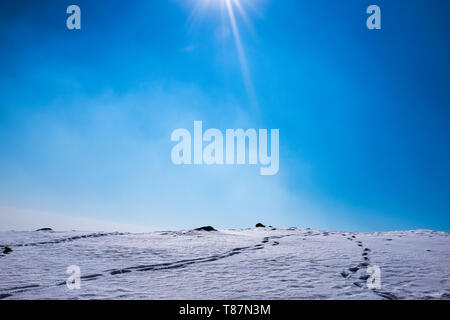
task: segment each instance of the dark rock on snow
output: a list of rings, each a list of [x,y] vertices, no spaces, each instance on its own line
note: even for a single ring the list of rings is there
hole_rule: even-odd
[[[48,227],[44,228],[38,229],[35,231],[52,231],[52,228],[46,228]]]
[[[266,226],[261,223],[257,223],[255,227],[260,228],[258,227],[263,227],[263,228]]]
[[[6,246],[3,248],[3,254],[7,254],[13,251],[12,249]]]
[[[205,226],[203,227],[197,228],[194,230],[199,231],[218,231],[211,226]]]

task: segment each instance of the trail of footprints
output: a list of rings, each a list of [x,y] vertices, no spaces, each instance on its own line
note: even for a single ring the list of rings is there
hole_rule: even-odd
[[[367,279],[371,276],[365,272],[359,272],[357,271],[367,270],[367,268],[370,264],[370,255],[371,249],[365,247],[362,251],[361,257],[363,261],[356,266],[351,267],[346,270],[344,270],[340,273],[343,278],[349,279],[355,276],[359,278],[352,284],[361,288],[367,288],[366,283]],[[393,294],[388,292],[384,292],[377,289],[369,289],[377,295],[389,300],[396,300],[399,298]],[[356,240],[356,235],[351,236],[346,238],[350,241],[354,241],[358,247],[364,248],[362,241]],[[341,235],[346,236],[345,233]]]
[[[147,271],[162,270],[183,268],[189,265],[201,263],[211,262],[226,258],[249,251],[251,251],[263,249],[266,244],[271,244],[269,245],[275,246],[280,243],[271,239],[278,239],[285,236],[273,236],[271,237],[264,237],[261,243],[251,246],[234,248],[224,253],[201,258],[189,259],[181,260],[173,262],[155,264],[145,265],[140,265],[122,269],[116,269],[106,270],[105,273],[112,275],[127,273],[135,271],[140,271],[138,272]],[[92,280],[105,275],[103,274],[95,274],[93,275],[85,276],[80,278],[86,280]],[[66,284],[64,283],[60,283],[59,285]]]
[[[91,281],[108,275],[113,276],[133,272],[140,272],[183,268],[193,264],[204,263],[211,262],[226,258],[246,252],[263,249],[267,245],[275,246],[279,244],[278,239],[285,237],[290,235],[284,235],[280,236],[270,236],[264,237],[262,241],[256,245],[243,247],[234,248],[224,253],[200,258],[188,259],[164,263],[134,266],[126,268],[105,270],[103,273],[99,273],[81,276],[82,281]],[[370,263],[370,255],[371,249],[363,248],[361,256],[362,262],[357,265],[342,271],[340,275],[347,279],[359,277],[353,284],[358,287],[362,288],[366,287],[366,281],[370,276],[360,271],[368,267]],[[71,237],[70,238],[58,239],[42,242],[15,245],[18,246],[31,246],[60,243],[74,241],[79,239],[105,236],[112,235],[121,235],[124,233],[97,233]],[[27,286],[9,288],[0,293],[0,299],[11,297],[14,293],[18,293],[43,287],[35,283]],[[386,299],[398,299],[396,296],[390,293],[373,289],[372,292]],[[358,247],[364,247],[362,241],[356,240],[356,236],[354,235],[347,237],[347,240],[355,242]],[[65,282],[59,282],[57,286],[65,285]],[[345,233],[341,235],[347,236]]]
[[[0,253],[0,257],[2,257],[7,256],[5,255],[12,252],[12,250],[8,247],[10,246],[15,247],[19,247],[38,246],[52,244],[56,244],[75,241],[78,240],[88,238],[95,238],[116,235],[123,235],[127,233],[123,233],[116,232],[106,233],[98,232],[96,233],[86,234],[63,238],[49,240],[47,241],[43,241],[30,243],[26,243],[10,245],[0,245],[0,247],[3,250],[9,249],[9,251],[5,252],[4,250],[3,253]],[[1,300],[1,295],[0,298]]]
[[[49,241],[45,241],[30,243],[18,244],[14,245],[15,247],[36,246],[51,244],[55,244],[67,242],[71,242],[77,240],[88,238],[95,238],[108,236],[119,235],[123,235],[127,233],[112,232],[108,233],[99,232],[97,233],[93,233],[63,238],[48,240]]]
[[[274,246],[279,245],[278,241],[272,240],[282,238],[289,235],[282,236],[272,236],[264,237],[261,243],[251,246],[234,248],[224,253],[201,258],[189,259],[181,260],[173,262],[154,264],[133,266],[128,268],[107,270],[102,273],[91,274],[79,277],[84,281],[88,281],[97,279],[104,276],[110,275],[112,276],[126,273],[135,272],[151,271],[173,269],[183,268],[189,265],[216,261],[222,259],[246,252],[263,249],[266,245],[270,245]],[[23,292],[27,290],[40,288],[44,287],[37,284],[30,285],[5,289],[0,294],[0,300],[11,296],[15,293]],[[97,234],[92,235],[72,237],[68,239],[59,240],[37,243],[40,244],[50,244],[76,240],[77,239],[87,237],[109,235],[107,234]],[[58,286],[66,285],[66,282],[61,282],[56,284]],[[38,245],[36,244],[25,244],[19,246],[32,245]],[[45,287],[51,287],[51,285]]]

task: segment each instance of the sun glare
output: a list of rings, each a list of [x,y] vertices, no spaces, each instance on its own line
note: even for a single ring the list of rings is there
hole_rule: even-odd
[[[248,26],[251,27],[249,19],[244,7],[245,3],[251,0],[200,0],[195,7],[191,17],[193,20],[197,20],[199,14],[205,14],[208,8],[220,6],[221,14],[228,17],[228,21],[222,21],[222,23],[228,23],[231,29],[236,48],[244,84],[251,103],[252,107],[257,109],[257,105],[256,98],[249,69],[246,55],[242,41],[237,19],[237,13],[240,19]]]

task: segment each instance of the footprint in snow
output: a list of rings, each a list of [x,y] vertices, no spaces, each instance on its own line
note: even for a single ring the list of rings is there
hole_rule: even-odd
[[[359,270],[361,268],[357,267],[353,267],[349,268],[349,271],[353,272],[353,273]]]

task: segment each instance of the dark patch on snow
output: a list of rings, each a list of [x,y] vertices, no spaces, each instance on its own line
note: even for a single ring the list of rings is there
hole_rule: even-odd
[[[205,231],[209,232],[214,231],[218,231],[211,226],[204,226],[202,227],[197,228],[194,230],[199,231]]]
[[[378,291],[379,290],[373,290],[373,292],[382,297],[388,300],[398,300],[398,297],[391,293]]]
[[[53,231],[52,228],[46,227],[45,228],[41,228],[34,231]]]
[[[120,270],[115,270],[110,273],[112,275],[127,273],[131,272],[132,271],[127,269],[124,269]]]
[[[12,249],[7,246],[6,245],[3,249],[3,254],[7,254],[13,251]]]
[[[81,276],[80,278],[87,281],[89,280],[93,280],[99,277],[103,276],[103,274],[93,274],[91,275]]]

